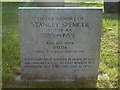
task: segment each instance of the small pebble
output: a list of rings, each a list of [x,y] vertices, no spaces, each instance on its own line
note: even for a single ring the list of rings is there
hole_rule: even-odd
[[[21,68],[19,67],[12,67],[12,69],[11,69],[14,74],[19,75],[21,74]]]
[[[119,48],[117,52],[120,53],[120,49]]]
[[[110,30],[108,31],[114,30],[112,28],[108,28],[105,30]]]

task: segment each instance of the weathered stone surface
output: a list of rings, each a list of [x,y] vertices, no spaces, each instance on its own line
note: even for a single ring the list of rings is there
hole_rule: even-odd
[[[63,7],[49,7],[51,8],[45,7],[21,7],[19,8],[20,14],[20,42],[21,56],[22,78],[24,80],[68,80],[80,78],[97,78],[98,72],[98,67],[100,56],[99,57],[100,49],[100,40],[101,26],[102,12],[102,8],[85,8],[67,7],[61,8]]]

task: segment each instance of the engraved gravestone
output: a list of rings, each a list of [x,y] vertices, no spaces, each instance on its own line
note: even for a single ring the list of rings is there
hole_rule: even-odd
[[[101,28],[102,12],[102,8],[94,8],[87,7],[89,8],[71,7],[19,7],[20,27],[20,43],[21,59],[22,75],[21,75],[23,80],[68,80],[72,79],[93,77],[97,78],[98,72],[99,63],[100,55],[99,56],[100,50],[100,42]]]

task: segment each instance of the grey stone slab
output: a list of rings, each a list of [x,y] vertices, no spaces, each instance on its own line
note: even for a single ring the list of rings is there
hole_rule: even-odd
[[[19,10],[20,32],[20,42],[21,60],[22,74],[21,76],[23,80],[67,80],[72,79],[93,77],[97,78],[100,56],[100,46],[101,28],[102,12],[102,8],[88,8],[64,7],[66,8],[60,7],[20,7]]]

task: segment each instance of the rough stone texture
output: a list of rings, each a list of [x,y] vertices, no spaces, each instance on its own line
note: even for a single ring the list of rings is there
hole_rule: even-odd
[[[100,50],[100,42],[101,28],[102,12],[102,8],[80,8],[66,7],[62,8],[58,7],[49,7],[51,8],[45,7],[21,7],[20,9],[19,7],[20,14],[19,12],[20,22],[20,42],[21,56],[22,78],[24,80],[72,80],[82,78],[97,78],[100,55],[99,56]]]

